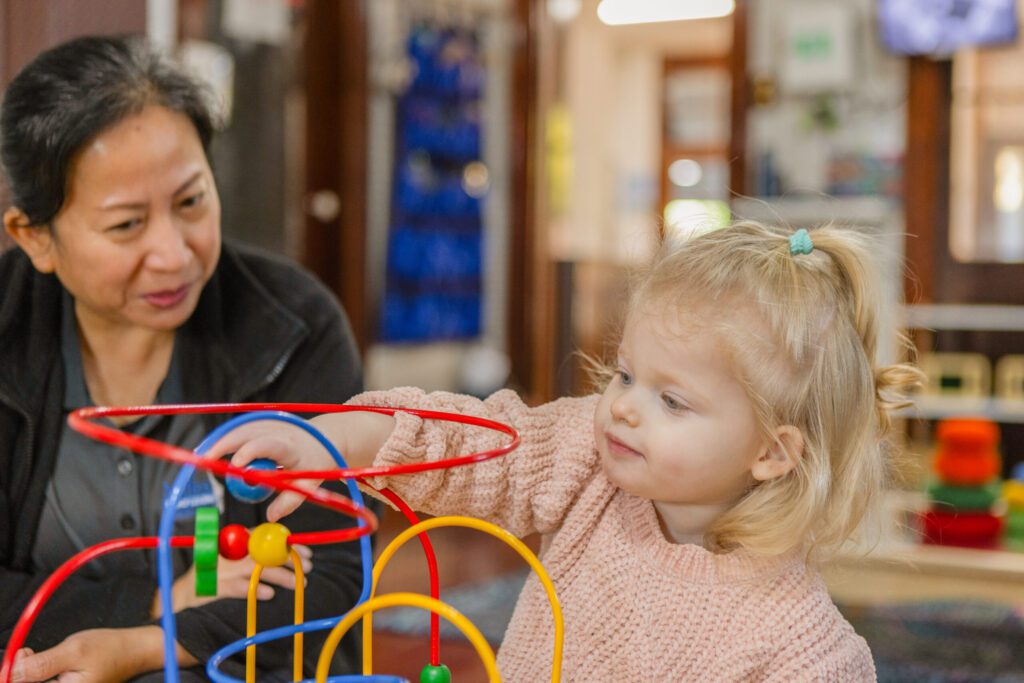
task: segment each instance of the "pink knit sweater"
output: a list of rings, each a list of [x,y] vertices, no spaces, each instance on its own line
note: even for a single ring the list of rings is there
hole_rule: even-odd
[[[514,425],[523,438],[521,448],[507,456],[468,467],[372,480],[373,486],[389,486],[418,510],[433,514],[464,514],[492,521],[520,537],[539,531],[544,537],[542,560],[556,587],[565,619],[564,681],[581,682],[779,681],[874,681],[875,675],[870,650],[834,606],[819,575],[797,557],[762,559],[743,551],[716,555],[698,546],[669,543],[661,531],[652,503],[619,490],[603,475],[593,437],[593,417],[598,397],[564,399],[530,409],[511,391],[501,391],[483,402],[470,397],[405,388],[356,396],[352,404],[420,408],[479,415]],[[532,575],[521,593],[497,659],[504,681],[530,683],[550,680],[553,625],[549,604],[538,580]],[[441,421],[426,421],[400,412],[394,432],[377,457],[377,465],[440,459],[492,448],[508,441],[506,435]]]

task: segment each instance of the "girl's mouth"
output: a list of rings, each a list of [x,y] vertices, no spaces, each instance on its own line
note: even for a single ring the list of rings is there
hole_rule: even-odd
[[[624,443],[613,437],[609,434],[606,434],[605,436],[609,451],[613,454],[622,457],[643,457],[643,455],[638,451],[628,446]]]

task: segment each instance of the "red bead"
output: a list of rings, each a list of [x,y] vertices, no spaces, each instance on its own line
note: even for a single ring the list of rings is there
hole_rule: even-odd
[[[219,551],[222,556],[231,560],[236,560],[244,558],[248,555],[248,551],[249,531],[241,525],[237,524],[231,524],[222,528],[219,535]]]

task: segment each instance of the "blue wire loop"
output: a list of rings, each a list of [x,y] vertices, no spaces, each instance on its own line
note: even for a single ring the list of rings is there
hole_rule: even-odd
[[[166,683],[179,683],[179,671],[176,652],[176,624],[171,597],[174,578],[172,566],[170,541],[177,506],[186,485],[194,474],[195,464],[185,464],[181,469],[164,501],[159,527],[157,550],[158,578],[162,613],[161,620],[164,635],[165,679]],[[275,420],[293,424],[313,436],[327,451],[340,468],[347,468],[347,463],[337,449],[316,427],[298,416],[282,411],[257,411],[235,417],[214,429],[194,451],[199,455],[205,455],[208,450],[228,433],[241,425],[260,420]],[[220,662],[252,645],[296,634],[333,628],[345,615],[336,617],[277,628],[232,643],[214,653],[207,663],[207,675],[218,683],[245,683],[218,671]],[[363,586],[357,605],[369,599],[372,584],[372,553],[368,534],[359,538],[363,573]],[[391,676],[346,676],[329,677],[328,682],[407,683],[403,678]],[[349,496],[356,505],[364,507],[364,500],[355,481],[346,480]],[[358,527],[366,527],[365,521],[359,518]]]

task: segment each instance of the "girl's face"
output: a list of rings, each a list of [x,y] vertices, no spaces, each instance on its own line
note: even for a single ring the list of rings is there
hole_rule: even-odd
[[[771,456],[750,400],[720,342],[719,333],[699,325],[679,323],[680,315],[662,319],[639,313],[629,319],[619,351],[617,373],[604,392],[595,416],[595,436],[605,472],[612,482],[630,494],[653,500],[664,524],[672,530],[674,520],[698,518],[709,522],[736,502],[764,474],[758,464]],[[707,524],[686,530],[698,534]]]
[[[188,117],[160,106],[150,106],[104,131],[84,147],[70,165],[67,198],[50,231],[35,229],[39,243],[28,249],[35,265],[42,272],[54,272],[76,301],[76,312],[81,324],[166,331],[177,329],[194,311],[201,292],[218,262],[220,250],[220,204],[212,174],[196,130]]]

